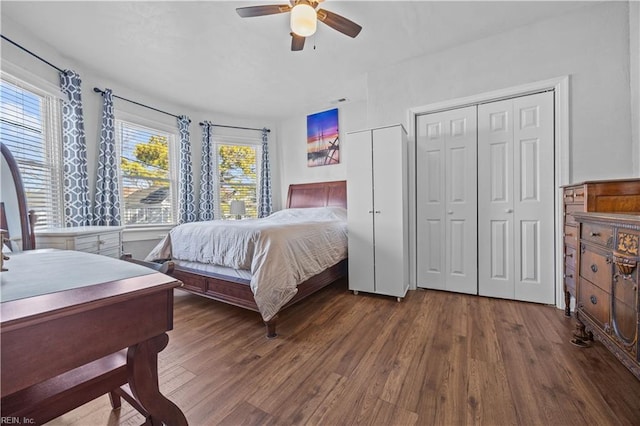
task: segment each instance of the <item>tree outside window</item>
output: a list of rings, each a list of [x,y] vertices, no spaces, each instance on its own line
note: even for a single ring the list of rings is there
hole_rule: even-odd
[[[240,200],[245,202],[246,212],[246,217],[251,217],[256,218],[258,215],[257,191],[258,173],[257,160],[259,152],[257,146],[247,145],[217,144],[219,189],[219,207],[221,217],[227,218],[230,217],[230,209],[231,201],[236,200]]]
[[[130,123],[120,122],[121,156],[122,192],[124,211],[123,217],[125,225],[170,224],[174,221],[174,212],[170,166],[169,146],[173,136],[162,132],[133,125]]]

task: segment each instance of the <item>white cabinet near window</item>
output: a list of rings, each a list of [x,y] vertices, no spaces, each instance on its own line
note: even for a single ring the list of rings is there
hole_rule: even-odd
[[[56,228],[48,228],[36,231],[36,248],[53,248],[65,250],[73,250],[103,255],[116,258],[120,257],[122,244],[122,231],[125,227],[117,226],[86,226],[84,227]]]
[[[398,297],[398,301],[405,296],[409,286],[408,241],[407,136],[405,129],[400,125],[390,126],[348,133],[344,146],[345,158],[347,162],[347,182],[349,273],[349,288],[356,294],[361,291]]]

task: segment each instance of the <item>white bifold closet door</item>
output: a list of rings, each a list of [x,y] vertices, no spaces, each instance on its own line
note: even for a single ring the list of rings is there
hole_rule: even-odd
[[[480,295],[543,303],[554,303],[554,256],[554,131],[553,92],[546,92],[478,106],[478,223],[479,269],[478,291]]]
[[[473,294],[477,294],[477,194],[476,171],[477,161],[476,106],[420,116],[417,120],[417,169],[417,270],[418,286],[428,288]]]
[[[554,193],[554,131],[553,92],[547,92],[425,115],[417,117],[416,128],[417,252],[417,287],[428,288],[542,303],[554,303]]]

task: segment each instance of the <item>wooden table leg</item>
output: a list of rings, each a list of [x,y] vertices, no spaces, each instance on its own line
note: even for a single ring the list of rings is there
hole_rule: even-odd
[[[165,424],[171,426],[184,426],[188,425],[186,418],[180,409],[172,402],[160,393],[158,382],[157,356],[168,344],[169,336],[165,333],[130,347],[127,354],[127,368],[129,385],[134,396],[149,414],[146,424],[159,425]]]

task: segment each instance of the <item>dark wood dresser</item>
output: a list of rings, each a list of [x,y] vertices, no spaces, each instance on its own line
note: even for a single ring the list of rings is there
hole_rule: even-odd
[[[640,230],[640,213],[626,214],[577,212],[573,215],[578,224],[580,249],[577,254],[578,269],[576,315],[578,330],[574,343],[580,345],[593,338],[601,342],[640,380],[640,364],[638,334],[640,326],[640,301],[638,295],[638,273]]]
[[[570,306],[571,296],[576,297],[576,253],[578,246],[578,224],[573,216],[574,212],[640,212],[640,179],[623,179],[619,180],[590,181],[563,186],[564,202],[564,280],[565,302],[565,315],[570,317]]]

